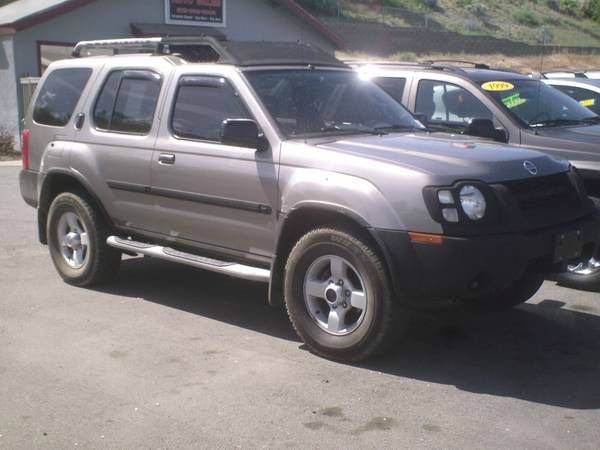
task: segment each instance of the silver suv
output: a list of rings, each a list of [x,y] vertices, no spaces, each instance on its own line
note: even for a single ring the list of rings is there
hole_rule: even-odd
[[[407,307],[448,300],[462,301],[488,308],[512,307],[528,300],[539,289],[546,274],[593,255],[600,231],[595,209],[587,197],[579,175],[569,164],[533,151],[446,134],[431,134],[387,93],[323,51],[301,44],[219,42],[209,39],[150,39],[80,43],[75,50],[76,57],[98,49],[132,54],[78,58],[52,64],[41,81],[26,120],[21,190],[26,202],[38,209],[39,240],[48,245],[54,265],[66,282],[82,287],[108,281],[117,271],[122,253],[146,255],[250,280],[270,283],[269,302],[274,306],[285,305],[296,332],[315,353],[338,360],[359,361],[384,349],[405,322]]]

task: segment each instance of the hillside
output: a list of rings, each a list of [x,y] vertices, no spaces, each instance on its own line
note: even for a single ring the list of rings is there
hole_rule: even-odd
[[[469,34],[487,35],[535,44],[545,43],[558,45],[581,46],[600,46],[600,24],[589,17],[594,15],[593,7],[598,3],[593,0],[538,0],[524,1],[506,0],[500,1],[492,0],[299,0],[316,14],[334,14],[345,20],[365,20],[382,22],[393,26],[406,27],[412,26],[427,27],[433,30],[446,30]],[[600,5],[596,6],[600,12]]]

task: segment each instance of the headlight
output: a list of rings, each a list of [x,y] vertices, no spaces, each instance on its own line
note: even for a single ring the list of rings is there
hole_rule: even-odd
[[[461,188],[459,195],[462,208],[464,212],[470,219],[475,221],[483,219],[486,213],[487,204],[483,194],[477,187],[470,185],[466,185]]]

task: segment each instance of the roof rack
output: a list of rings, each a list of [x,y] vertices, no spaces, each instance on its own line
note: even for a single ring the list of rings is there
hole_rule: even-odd
[[[456,64],[465,65],[473,67],[474,69],[478,69],[489,70],[490,66],[486,64],[479,63],[468,61],[463,60],[443,59],[438,60],[427,60],[423,62],[432,66],[449,67],[454,68]]]
[[[83,57],[83,52],[97,49],[112,50],[113,54],[124,53],[149,53],[153,55],[177,55],[189,62],[203,62],[227,64],[242,66],[271,65],[312,65],[346,67],[344,63],[319,48],[308,43],[290,42],[240,42],[220,40],[213,37],[201,36],[167,37],[160,37],[125,39],[86,41],[81,42],[76,45],[73,52],[73,57]]]

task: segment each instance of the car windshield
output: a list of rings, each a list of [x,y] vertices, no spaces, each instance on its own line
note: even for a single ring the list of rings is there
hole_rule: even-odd
[[[286,137],[305,137],[313,135],[366,133],[381,134],[394,131],[426,130],[405,108],[375,84],[350,71],[334,70],[289,69],[287,70],[258,70],[246,72],[246,77]]]
[[[553,127],[584,124],[588,122],[592,123],[600,119],[588,109],[560,91],[537,80],[503,80],[499,81],[481,82],[481,88],[509,113],[526,125],[532,128]]]

